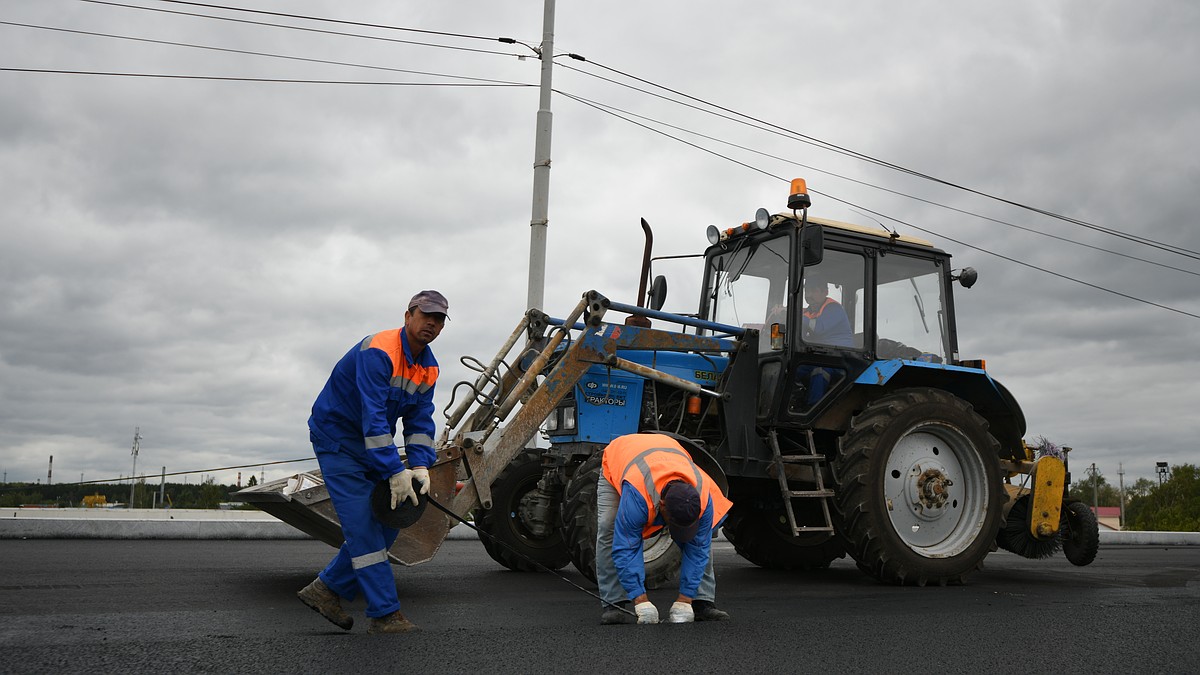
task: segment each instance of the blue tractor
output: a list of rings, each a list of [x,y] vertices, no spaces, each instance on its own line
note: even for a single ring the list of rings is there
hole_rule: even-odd
[[[961,582],[997,546],[1034,559],[1062,550],[1072,563],[1087,565],[1099,547],[1096,518],[1085,505],[1067,501],[1067,454],[1047,444],[1035,451],[1024,443],[1025,419],[1013,395],[987,372],[984,362],[959,355],[953,286],[971,287],[977,276],[969,267],[954,271],[948,254],[917,238],[808,216],[809,198],[802,179],[795,180],[784,214],[759,209],[754,220],[728,229],[709,228],[701,297],[695,315],[662,312],[666,283],[660,276],[647,288],[651,258],[647,242],[637,305],[622,304],[590,290],[564,318],[529,309],[490,364],[480,362],[468,396],[449,408],[432,476],[432,496],[460,518],[472,515],[491,557],[512,570],[558,569],[570,563],[594,580],[597,488],[602,448],[619,435],[650,431],[674,435],[735,504],[721,529],[742,557],[768,569],[817,570],[848,554],[862,571],[886,583],[923,585]],[[248,500],[336,546],[341,536],[318,474],[308,474],[279,487],[263,486],[244,491]],[[453,521],[430,508],[416,525],[403,531],[389,553],[398,564],[416,564],[433,558]],[[648,587],[664,584],[677,572],[679,552],[662,534],[644,546]]]
[[[646,294],[650,307],[622,305],[590,291],[570,320],[556,320],[534,311],[525,328],[545,356],[540,363],[525,363],[539,376],[530,383],[556,405],[547,414],[533,405],[549,448],[524,447],[491,484],[492,507],[476,509],[476,524],[497,539],[484,544],[495,559],[512,569],[532,569],[526,556],[554,569],[570,563],[594,578],[595,496],[602,447],[619,435],[647,431],[675,434],[709,473],[720,478],[735,506],[722,530],[741,556],[765,568],[817,570],[848,554],[863,571],[885,582],[918,585],[960,582],[998,545],[1029,557],[1043,557],[1062,547],[1073,563],[1088,564],[1097,553],[1097,525],[1090,511],[1064,501],[1069,478],[1063,452],[1036,453],[1024,443],[1025,420],[1016,399],[975,360],[963,360],[958,351],[952,286],[971,287],[977,276],[973,269],[953,270],[948,254],[917,238],[807,216],[808,200],[803,180],[796,180],[789,201],[790,212],[773,215],[761,208],[754,221],[724,230],[710,227],[702,296],[695,316],[660,312],[666,283],[659,277]],[[664,536],[645,543],[647,578],[654,584],[671,579],[679,553]],[[545,347],[549,333],[563,337],[551,350]]]

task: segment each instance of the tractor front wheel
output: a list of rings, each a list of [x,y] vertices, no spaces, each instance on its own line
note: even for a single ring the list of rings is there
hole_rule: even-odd
[[[836,502],[840,517],[835,520],[859,569],[887,583],[920,585],[958,583],[980,565],[995,540],[1001,524],[1002,492],[998,456],[998,442],[987,432],[987,423],[968,403],[944,391],[925,387],[899,390],[873,402],[853,418],[833,465],[838,484]]]
[[[514,571],[543,571],[543,567],[555,570],[565,566],[570,560],[559,529],[554,526],[556,514],[551,513],[548,523],[539,522],[541,511],[536,500],[543,498],[538,489],[538,483],[543,473],[541,451],[536,448],[527,448],[508,464],[491,485],[493,504],[491,509],[476,509],[474,513],[475,526],[482,532],[480,539],[489,555],[497,562]]]

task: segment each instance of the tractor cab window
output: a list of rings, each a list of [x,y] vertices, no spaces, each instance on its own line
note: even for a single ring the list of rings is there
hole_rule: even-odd
[[[785,321],[771,317],[786,307],[789,251],[791,239],[786,235],[754,245],[745,245],[749,240],[739,240],[726,252],[714,257],[710,263],[709,298],[709,319],[715,322],[759,330],[762,350],[768,349],[770,321]]]
[[[805,344],[862,349],[863,344],[863,291],[865,279],[865,259],[861,254],[827,250],[822,263],[804,268],[803,289],[799,299],[802,305],[800,320],[800,337]]]
[[[916,258],[895,254],[880,256],[877,265],[876,355],[882,359],[898,359],[921,360],[937,363],[946,362],[949,341],[947,329],[942,269],[934,260]]]

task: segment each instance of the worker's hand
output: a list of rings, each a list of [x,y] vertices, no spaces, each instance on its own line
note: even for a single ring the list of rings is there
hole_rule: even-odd
[[[694,613],[692,605],[688,603],[676,601],[672,605],[669,611],[667,621],[669,623],[689,623],[694,621]]]
[[[645,601],[637,604],[634,608],[638,618],[637,624],[655,624],[659,623],[659,614],[657,609],[650,601]]]
[[[428,468],[424,467],[416,467],[411,470],[414,478],[421,483],[419,490],[419,494],[428,494],[430,485],[429,479]]]
[[[417,494],[413,486],[412,481],[414,474],[413,470],[406,469],[389,477],[389,481],[391,496],[391,508],[395,510],[402,501],[409,500],[415,507],[419,503]]]

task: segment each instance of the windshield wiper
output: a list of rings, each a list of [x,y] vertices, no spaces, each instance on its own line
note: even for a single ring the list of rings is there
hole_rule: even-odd
[[[915,292],[914,301],[918,309],[923,326],[927,334],[930,332],[929,329],[924,308],[923,303],[918,286],[913,278],[908,278],[913,287]]]

